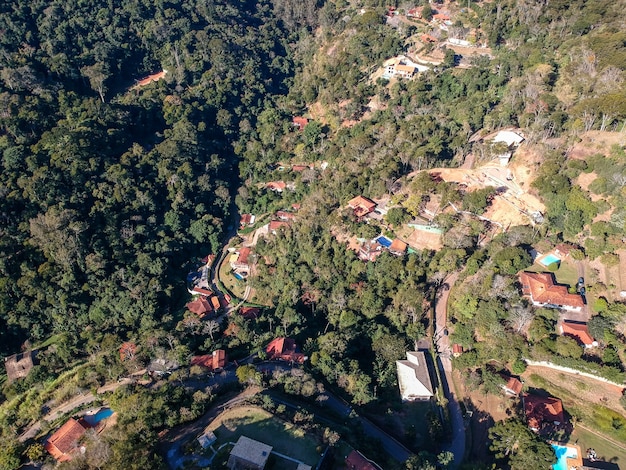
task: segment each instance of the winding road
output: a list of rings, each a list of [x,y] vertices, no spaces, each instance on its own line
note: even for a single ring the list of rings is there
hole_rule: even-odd
[[[450,343],[446,328],[447,322],[447,305],[450,292],[454,284],[458,278],[458,273],[456,272],[447,277],[440,286],[435,305],[436,323],[436,329],[434,341],[436,347],[437,357],[437,365],[442,373],[442,387],[446,398],[448,402],[452,431],[452,441],[446,449],[454,454],[454,462],[450,468],[457,468],[462,463],[465,452],[465,428],[463,416],[459,403],[453,391],[453,387],[451,353]]]

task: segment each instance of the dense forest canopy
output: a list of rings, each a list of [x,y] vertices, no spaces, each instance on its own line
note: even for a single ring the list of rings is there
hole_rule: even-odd
[[[187,365],[191,354],[224,347],[237,359],[259,351],[275,336],[293,336],[309,357],[310,372],[367,412],[398,406],[395,362],[433,331],[431,307],[445,278],[455,272],[461,273],[449,306],[453,340],[470,351],[454,362],[471,386],[498,393],[501,378],[489,364],[495,357],[521,371],[524,357],[551,358],[619,380],[624,377],[624,303],[599,301],[590,328],[610,351],[605,358],[584,358],[581,347],[553,334],[557,318],[551,310],[532,311],[521,297],[514,275],[533,264],[529,253],[539,241],[575,243],[578,256],[615,264],[626,221],[626,157],[621,143],[588,158],[570,159],[569,152],[587,131],[623,131],[626,117],[624,13],[619,4],[590,0],[537,2],[509,0],[451,5],[458,13],[450,29],[473,32],[488,52],[460,62],[453,49],[443,49],[441,62],[412,80],[391,80],[375,74],[387,58],[414,52],[424,23],[389,25],[387,1],[329,1],[112,0],[16,1],[0,4],[0,357],[31,347],[42,347],[41,363],[27,379],[2,388],[8,402],[37,388],[44,390],[28,411],[13,402],[0,416],[3,440],[34,418],[65,369],[80,387],[94,387],[128,372],[117,351],[124,340],[139,345],[139,365],[164,356]],[[186,311],[186,275],[206,254],[220,254],[243,212],[268,217],[297,204],[297,222],[255,242],[255,270],[248,280],[262,313],[253,322],[236,315],[230,326],[202,323]],[[529,190],[546,204],[543,224],[510,228],[498,236],[481,216],[499,191],[491,187],[469,193],[461,184],[436,181],[423,170],[460,166],[470,153],[482,165],[495,150],[470,139],[504,127],[519,128],[539,156],[529,166],[535,180]],[[187,393],[172,382],[153,393],[139,387],[120,388],[112,400],[128,429],[114,437],[112,468],[122,468],[134,454],[141,457],[128,468],[158,468],[155,432],[198,417],[213,397]],[[421,206],[433,199],[463,210],[438,214],[433,223],[443,232],[441,249],[415,250],[401,258],[386,252],[373,263],[365,263],[341,241],[342,237],[360,240],[388,234],[419,214]],[[386,199],[393,208],[379,222],[365,223],[344,207],[357,194]],[[435,451],[444,431],[430,425],[428,451]],[[266,182],[280,180],[289,183],[285,192],[268,191]],[[293,116],[308,116],[307,126],[299,132],[292,123]],[[597,177],[584,189],[576,179],[592,173]],[[415,4],[392,2],[402,12]]]

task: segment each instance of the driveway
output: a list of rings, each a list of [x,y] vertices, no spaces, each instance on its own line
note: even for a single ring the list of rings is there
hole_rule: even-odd
[[[453,273],[446,278],[443,282],[435,304],[436,324],[435,336],[434,340],[437,352],[437,366],[442,373],[441,377],[444,394],[447,400],[451,423],[452,431],[452,440],[445,450],[450,451],[454,454],[455,458],[451,468],[457,468],[462,462],[465,452],[465,429],[463,415],[456,396],[452,390],[452,369],[450,340],[446,333],[447,317],[447,306],[450,292],[458,277],[458,273]]]

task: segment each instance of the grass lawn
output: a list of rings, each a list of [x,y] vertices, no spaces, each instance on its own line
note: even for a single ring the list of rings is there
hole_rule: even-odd
[[[553,273],[558,283],[573,287],[577,284],[578,278],[578,270],[574,260],[569,259],[562,260],[557,271]],[[526,271],[533,272],[549,272],[548,268],[535,261],[533,265],[526,269]]]
[[[596,452],[600,460],[615,463],[622,468],[626,468],[626,450],[620,448],[603,438],[578,426],[574,430],[570,438],[570,442],[579,444],[584,453],[587,448],[593,448]]]
[[[228,261],[229,256],[226,256],[223,262],[219,268],[219,279],[228,290],[236,297],[241,299],[244,295],[246,284],[246,280],[240,280],[234,277],[231,267]]]
[[[278,419],[268,412],[259,408],[250,406],[243,406],[226,411],[216,418],[207,428],[215,433],[218,440],[213,447],[216,448],[227,442],[236,442],[242,435],[272,446],[273,450],[304,462],[314,467],[321,456],[317,451],[318,443],[316,439],[307,435],[303,430],[291,424]],[[287,469],[288,461],[275,457],[276,464],[273,468]]]

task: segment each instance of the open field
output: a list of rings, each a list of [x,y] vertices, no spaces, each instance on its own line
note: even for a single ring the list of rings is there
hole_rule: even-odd
[[[626,468],[626,447],[621,447],[609,441],[604,437],[577,425],[570,437],[570,442],[577,443],[583,451],[589,448],[593,448],[596,452],[600,460],[617,464],[622,468]]]
[[[273,450],[304,462],[309,465],[314,466],[320,457],[317,451],[317,442],[301,429],[289,423],[282,421],[263,409],[251,406],[242,406],[224,412],[208,425],[206,429],[214,432],[218,440],[214,447],[216,448],[227,442],[236,442],[242,435],[272,446]],[[285,468],[276,466],[273,468]]]

